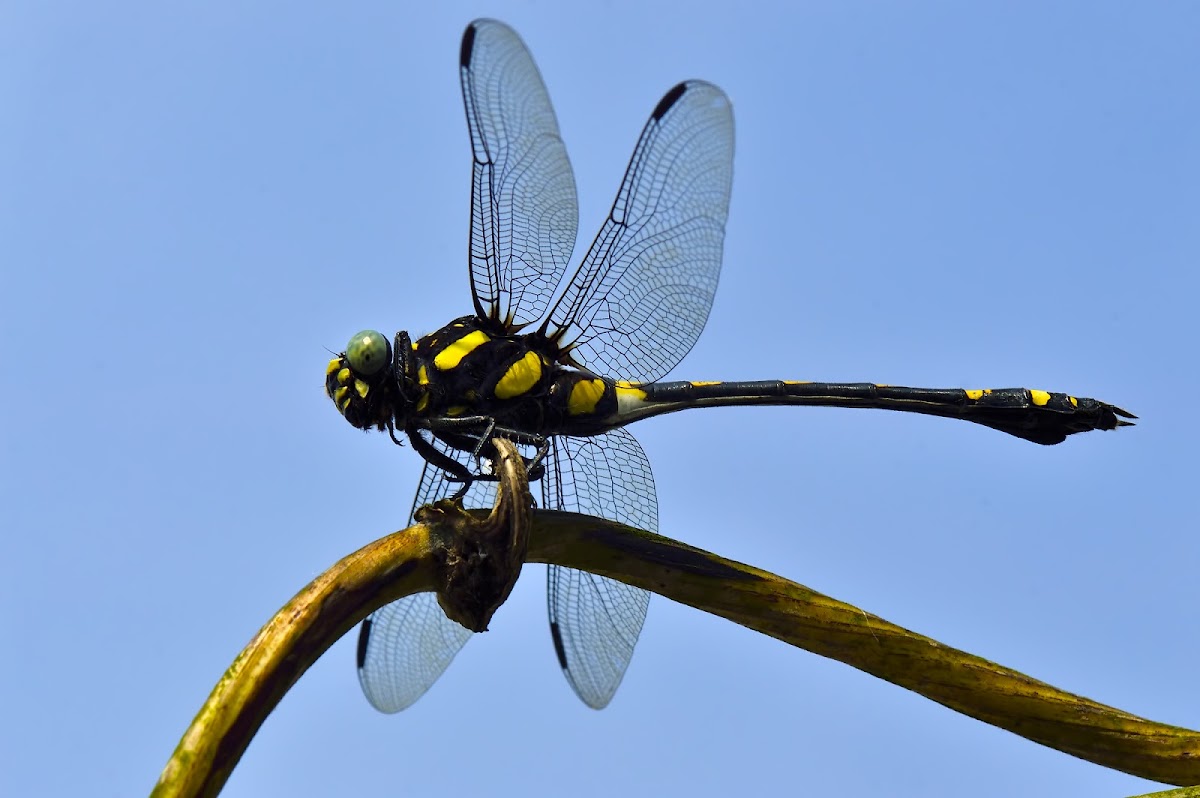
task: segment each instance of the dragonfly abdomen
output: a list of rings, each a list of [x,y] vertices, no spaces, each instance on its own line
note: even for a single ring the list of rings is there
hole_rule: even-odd
[[[1069,394],[1022,388],[986,389],[931,389],[864,383],[828,383],[775,380],[723,382],[662,382],[629,387],[617,382],[618,410],[610,420],[617,427],[645,417],[697,407],[748,405],[793,405],[876,408],[963,419],[987,426],[1021,438],[1046,445],[1060,443],[1070,434],[1092,430],[1108,430],[1128,425],[1134,416],[1117,407],[1091,398],[1078,398]]]

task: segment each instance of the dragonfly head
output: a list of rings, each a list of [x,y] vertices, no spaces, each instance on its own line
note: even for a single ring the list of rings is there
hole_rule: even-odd
[[[396,378],[391,344],[381,332],[365,329],[353,336],[344,351],[328,363],[326,374],[326,392],[344,418],[354,426],[361,429],[386,429],[400,406],[400,394]]]

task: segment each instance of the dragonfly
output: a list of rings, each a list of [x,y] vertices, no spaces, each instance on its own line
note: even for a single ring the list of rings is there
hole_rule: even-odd
[[[407,442],[426,460],[412,509],[453,496],[469,507],[489,507],[497,486],[486,477],[492,436],[503,435],[524,446],[543,507],[599,516],[656,533],[659,513],[649,458],[626,426],[641,419],[690,408],[739,405],[804,405],[878,408],[969,420],[1039,444],[1057,444],[1073,433],[1127,426],[1134,415],[1095,399],[1033,389],[926,389],[867,383],[828,383],[788,380],[699,382],[661,381],[693,347],[705,326],[717,287],[731,190],[734,126],[730,101],[718,87],[696,79],[677,84],[655,105],[634,149],[611,210],[581,263],[564,282],[577,235],[578,215],[574,177],[546,88],[529,51],[514,30],[495,20],[476,20],[467,27],[461,43],[459,69],[472,156],[468,268],[474,312],[414,340],[403,330],[392,339],[374,330],[361,331],[326,367],[326,390],[342,417],[357,429],[387,431],[396,444]],[[624,676],[647,615],[648,592],[586,571],[550,565],[547,574],[548,612],[553,647],[570,687],[586,705],[600,710],[609,703]],[[432,592],[399,599],[375,612],[361,626],[356,658],[361,687],[372,705],[385,713],[403,710],[430,689],[472,633],[445,616]]]

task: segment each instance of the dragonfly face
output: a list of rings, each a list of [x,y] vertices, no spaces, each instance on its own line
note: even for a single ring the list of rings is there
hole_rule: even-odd
[[[397,411],[402,412],[403,404],[395,366],[392,347],[385,336],[374,330],[364,330],[352,337],[345,351],[330,361],[326,370],[326,391],[338,410],[349,423],[358,428],[384,430],[396,422]],[[402,417],[398,422],[403,425]]]

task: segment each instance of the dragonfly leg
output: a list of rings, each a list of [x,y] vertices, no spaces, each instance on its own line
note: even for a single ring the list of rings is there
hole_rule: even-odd
[[[550,442],[548,437],[499,425],[494,418],[485,416],[438,418],[424,427],[437,439],[451,449],[468,454],[476,464],[474,472],[468,466],[436,447],[422,436],[415,425],[404,428],[415,450],[431,464],[443,471],[447,482],[462,483],[450,498],[461,501],[475,481],[499,481],[495,473],[484,473],[483,460],[495,461],[496,455],[491,442],[494,437],[502,437],[523,445],[538,447],[532,458],[523,457],[528,481],[537,481],[546,473],[542,463],[549,450]]]
[[[450,497],[454,500],[459,500],[467,493],[476,477],[468,468],[439,450],[423,438],[415,428],[406,428],[406,432],[414,449],[429,462],[446,472],[449,481],[462,483],[461,487]]]
[[[479,436],[476,444],[472,452],[472,456],[475,462],[478,473],[483,473],[482,454],[484,447],[489,445],[496,427],[496,423],[494,419],[489,417],[482,432]]]

